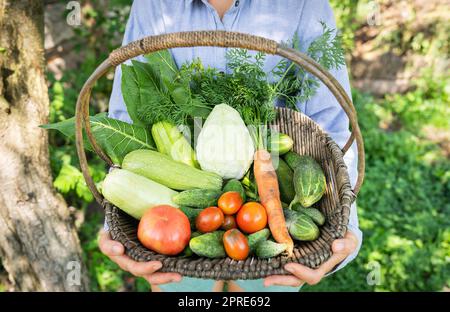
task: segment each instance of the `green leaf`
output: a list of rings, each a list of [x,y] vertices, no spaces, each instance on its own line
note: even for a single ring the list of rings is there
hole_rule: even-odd
[[[178,72],[178,69],[168,49],[159,51],[149,54],[145,56],[150,66],[158,69],[160,73],[161,77],[165,84],[171,84],[174,80]]]
[[[141,102],[140,97],[140,90],[137,76],[132,66],[128,66],[123,63],[121,67],[122,71],[122,75],[121,88],[124,101],[125,102],[128,114],[135,125],[139,125],[144,126],[138,117],[138,108]]]
[[[90,123],[92,132],[96,140],[100,146],[111,159],[116,164],[120,165],[125,155],[134,150],[141,149],[155,149],[155,145],[149,132],[146,128],[130,124],[114,119],[106,117],[104,113],[90,117]],[[73,140],[75,137],[75,119],[72,118],[67,120],[53,124],[43,125],[40,127],[47,129],[58,130]],[[85,148],[92,151],[93,150],[86,136],[84,135]]]

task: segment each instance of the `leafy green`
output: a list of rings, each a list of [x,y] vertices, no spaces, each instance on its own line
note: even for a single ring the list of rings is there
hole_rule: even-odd
[[[138,111],[137,111],[141,101],[141,98],[139,84],[137,76],[135,72],[131,66],[121,65],[122,73],[121,87],[123,98],[126,104],[128,114],[135,125],[143,125],[143,124],[138,117]]]
[[[90,117],[90,122],[92,133],[99,145],[111,159],[116,164],[120,164],[124,156],[130,152],[137,149],[156,149],[153,140],[149,132],[146,128],[126,123],[115,119],[109,118],[103,113]],[[58,130],[71,139],[75,139],[75,117],[53,124],[42,125],[41,128],[48,129]],[[93,150],[85,134],[84,141],[86,149]]]
[[[273,75],[278,78],[275,88],[278,97],[285,101],[287,107],[293,109],[297,109],[297,104],[306,101],[314,96],[319,86],[319,82],[317,78],[308,73],[302,68],[291,62],[286,59],[282,59],[273,70]],[[341,34],[337,33],[332,29],[328,27],[325,23],[321,22],[323,30],[322,35],[315,39],[306,50],[306,54],[321,65],[324,69],[329,70],[337,69],[345,65],[345,54],[341,44],[342,38]],[[293,48],[297,50],[301,50],[299,38],[296,34],[291,43]]]
[[[211,110],[209,106],[200,101],[191,94],[190,82],[185,75],[181,75],[172,59],[168,50],[155,52],[146,56],[147,62],[132,61],[132,65],[122,65],[122,91],[125,103],[131,119],[135,123],[147,125],[156,123],[162,121],[168,121],[176,125],[187,124],[189,118],[199,117],[206,118]]]
[[[178,70],[176,65],[169,51],[166,49],[149,54],[145,56],[149,65],[152,67],[157,68],[159,71],[162,79],[166,85],[170,85],[176,77]]]

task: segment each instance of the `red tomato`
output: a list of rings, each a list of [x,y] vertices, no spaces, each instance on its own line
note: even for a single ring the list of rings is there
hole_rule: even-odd
[[[222,210],[224,214],[229,215],[235,214],[241,207],[243,203],[242,197],[240,196],[239,192],[229,191],[221,195],[218,201],[218,207]]]
[[[237,214],[236,219],[237,224],[240,229],[246,233],[253,233],[258,231],[264,228],[267,224],[267,214],[265,209],[260,203],[254,202],[249,202],[244,204],[241,208]]]
[[[229,257],[235,260],[244,260],[248,257],[249,253],[249,246],[248,241],[246,236],[236,229],[230,229],[224,233],[223,239],[224,247],[226,252]]]
[[[223,224],[224,220],[224,215],[222,211],[217,207],[208,207],[200,212],[196,219],[196,229],[202,233],[211,232],[216,230]]]
[[[235,217],[232,215],[225,215],[224,220],[224,221],[221,228],[224,230],[229,230],[235,228],[237,228]]]
[[[167,205],[160,205],[149,209],[142,217],[139,223],[137,234],[139,241],[147,248],[164,255],[175,255],[183,251],[189,242],[191,233],[189,220],[186,215],[177,208]]]

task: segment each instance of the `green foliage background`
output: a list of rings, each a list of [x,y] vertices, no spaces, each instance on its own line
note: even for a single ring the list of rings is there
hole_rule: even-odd
[[[450,237],[450,161],[439,146],[429,140],[423,130],[432,127],[433,131],[450,131],[449,90],[450,81],[449,77],[434,77],[431,70],[424,73],[409,93],[391,95],[378,100],[356,89],[353,96],[366,144],[367,166],[365,183],[358,198],[358,209],[361,229],[364,233],[364,243],[357,259],[340,271],[313,287],[304,287],[303,291],[406,291],[417,290],[439,291],[449,287]],[[124,272],[99,252],[97,245],[97,231],[102,227],[103,217],[100,211],[91,208],[92,197],[87,188],[78,167],[74,144],[55,132],[50,132],[51,164],[54,176],[54,185],[64,196],[69,204],[79,209],[86,216],[78,229],[91,279],[92,289],[96,291],[136,290],[141,291],[150,290],[145,280],[135,278]],[[84,24],[76,29],[78,43],[75,48],[82,52],[85,58],[83,65],[75,70],[66,71],[62,79],[57,82],[49,73],[51,106],[50,123],[73,117],[77,93],[88,76],[109,51],[120,43],[128,14],[130,1],[117,0],[110,2],[107,12],[94,5],[85,11],[83,16],[95,22],[89,26]],[[351,50],[361,5],[368,1],[349,0],[340,1],[334,0],[333,4],[346,48]],[[111,88],[112,75],[102,79],[94,89],[93,112],[105,111]],[[104,176],[105,166],[97,157],[89,153],[89,161],[95,181],[100,182]],[[370,283],[378,268],[381,275],[377,283]]]

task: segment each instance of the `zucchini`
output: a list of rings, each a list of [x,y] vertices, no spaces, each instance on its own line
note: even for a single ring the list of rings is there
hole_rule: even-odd
[[[102,195],[110,202],[128,214],[137,219],[140,219],[146,210],[155,206],[164,204],[176,207],[178,206],[172,201],[172,196],[178,193],[165,186],[129,171],[122,169],[114,169],[107,175],[102,184]]]
[[[302,213],[287,209],[284,209],[284,213],[286,221],[286,225],[291,236],[295,239],[301,241],[311,241],[317,239],[320,233],[319,229],[310,217]]]
[[[181,206],[188,206],[196,208],[204,208],[212,206],[216,206],[218,199],[222,193],[222,190],[208,189],[194,189],[192,190],[186,190],[174,195],[172,199],[175,203]]]
[[[268,239],[270,235],[270,230],[266,228],[251,234],[247,236],[249,247],[251,252],[254,253],[256,250],[257,245],[261,242]]]
[[[256,252],[256,256],[260,258],[269,258],[277,256],[286,250],[287,246],[287,244],[283,243],[277,243],[273,241],[269,240],[266,240],[261,242],[257,245]]]
[[[236,179],[230,179],[225,185],[225,186],[223,189],[223,193],[231,191],[239,192],[244,203],[246,202],[246,196],[244,188],[240,181]]]
[[[203,209],[198,209],[185,206],[181,206],[180,209],[188,218],[192,229],[195,229],[195,221],[197,217],[199,214]]]
[[[169,122],[165,121],[154,123],[151,130],[152,136],[159,152],[168,156],[172,159],[179,162],[184,163],[192,167],[200,168],[199,164],[195,158],[195,153],[193,149],[189,143],[177,127]]]
[[[278,158],[278,165],[276,168],[277,177],[279,185],[280,195],[282,202],[289,203],[293,200],[295,196],[295,192],[293,180],[293,171],[283,159]]]
[[[190,249],[191,247],[192,252],[200,256],[211,258],[222,258],[226,256],[225,250],[223,244],[223,237],[224,231],[215,231],[191,238],[189,245]]]
[[[198,188],[205,189],[215,189],[220,190],[222,187],[222,178],[218,175],[214,173],[204,171],[173,160],[169,156],[150,150],[136,150],[126,155],[122,164],[122,168],[128,170],[171,188],[177,190],[186,190]]]

